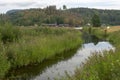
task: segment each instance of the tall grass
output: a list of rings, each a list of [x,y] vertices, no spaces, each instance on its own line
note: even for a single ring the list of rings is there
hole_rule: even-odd
[[[40,27],[23,27],[17,28],[15,29],[12,25],[10,29],[13,29],[10,31],[12,31],[15,33],[10,35],[10,37],[7,37],[5,40],[6,41],[5,44],[1,37],[1,39],[1,47],[2,45],[4,49],[0,51],[0,57],[1,61],[0,68],[0,74],[5,74],[10,68],[15,68],[24,66],[31,65],[35,63],[41,63],[41,62],[54,56],[57,54],[63,53],[65,51],[75,48],[81,44],[82,43],[81,36],[80,32],[69,28],[54,28],[44,27],[46,28]],[[16,30],[17,29],[19,31],[20,35],[20,36],[15,32],[13,31]],[[1,31],[1,35],[2,36],[0,37],[7,36],[2,33],[2,29]],[[17,40],[16,37],[13,37],[14,34],[16,34],[18,35]],[[12,36],[12,40],[12,41],[7,40],[10,38],[10,40]],[[6,28],[8,30],[9,30],[9,27],[3,27]],[[8,31],[8,33],[8,34],[13,33]],[[7,32],[4,33],[7,34]],[[1,78],[1,75],[0,76]]]
[[[12,42],[18,40],[19,39],[21,35],[19,29],[16,27],[12,27],[12,25],[10,24],[6,24],[2,26],[0,26],[0,35],[1,41],[5,44],[8,42]]]
[[[94,55],[87,60],[86,63],[84,63],[82,67],[77,69],[76,68],[75,75],[73,76],[69,76],[61,80],[120,80],[120,44],[119,46],[120,40],[120,31],[117,31],[119,32],[115,32],[108,35],[110,36],[108,37],[110,41],[112,41],[113,44],[116,48],[116,50],[113,54],[113,51],[106,52],[105,51],[103,55]]]
[[[6,74],[10,67],[11,66],[9,61],[7,60],[7,56],[5,54],[4,47],[0,45],[0,78],[4,78],[2,77]]]
[[[100,28],[96,27],[98,28],[94,27],[84,27],[83,30],[83,32],[87,33],[91,35],[93,35],[99,38],[99,39],[103,39],[107,37],[108,35],[109,34],[105,33],[106,28],[98,27]]]

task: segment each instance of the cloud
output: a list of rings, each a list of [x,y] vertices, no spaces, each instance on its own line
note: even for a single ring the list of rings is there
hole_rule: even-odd
[[[0,13],[2,12],[6,12],[7,10],[14,9],[21,9],[36,8],[41,8],[51,5],[56,5],[58,9],[59,8],[63,6],[64,5],[65,5],[69,8],[74,7],[86,7],[93,8],[108,9],[119,9],[120,11],[120,0],[0,0]]]
[[[26,3],[22,2],[20,3],[16,3],[12,4],[20,7],[26,7],[31,6],[37,3],[35,2],[28,2]]]
[[[14,3],[0,3],[0,7],[1,7],[5,6],[3,7],[8,6],[12,6],[25,7],[32,6],[32,5],[37,3],[35,2],[16,2]]]

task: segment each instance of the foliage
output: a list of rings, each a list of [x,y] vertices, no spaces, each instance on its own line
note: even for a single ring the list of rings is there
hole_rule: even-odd
[[[102,25],[120,25],[119,21],[120,19],[120,11],[118,10],[105,10],[97,9],[81,8],[77,8],[65,9],[66,7],[66,5],[63,5],[64,10],[58,9],[56,9],[56,6],[48,6],[47,8],[41,9],[40,8],[34,9],[18,10],[11,10],[9,11],[5,14],[1,14],[0,17],[0,24],[4,24],[6,21],[10,21],[13,24],[19,26],[31,26],[35,25],[50,24],[69,24],[71,26],[76,26],[85,25],[89,23],[92,24],[91,20],[94,15],[94,13],[98,13],[96,14],[99,15],[100,21]]]
[[[101,24],[112,25],[120,25],[119,20],[120,22],[120,10],[108,10],[96,9],[82,8],[74,8],[67,10],[75,13],[80,14],[81,20],[82,18],[82,24],[85,25],[88,23],[91,23],[92,16],[95,14],[93,13],[97,13],[98,14],[100,18]]]
[[[82,41],[80,37],[81,36],[80,32],[69,28],[58,28],[52,27],[54,28],[44,27],[15,27],[21,31],[19,32],[23,35],[20,37],[18,37],[19,39],[20,40],[16,39],[16,41],[13,41],[10,43],[3,44],[2,40],[1,43],[0,41],[2,47],[0,49],[0,68],[0,78],[2,78],[8,70],[8,69],[12,68],[16,68],[29,65],[33,65],[35,63],[41,63],[41,62],[54,56],[57,54],[59,54],[63,53],[63,52],[74,48],[78,46],[82,43]],[[12,29],[13,33],[16,29]],[[6,29],[10,29],[12,28],[8,28]]]
[[[105,33],[104,28],[98,27],[84,27],[83,30],[85,33],[93,35],[97,37],[102,40],[106,38],[108,36],[105,36]]]
[[[96,14],[94,14],[92,18],[92,23],[93,27],[100,27],[101,25],[100,19],[98,15]]]
[[[71,31],[70,32],[62,29],[59,30],[58,28],[56,31],[55,27],[53,30],[48,28],[41,28],[36,31],[38,32],[34,31],[36,32],[33,31],[32,35],[28,35],[24,36],[23,40],[22,40],[17,43],[9,45],[8,50],[8,55],[10,51],[11,52],[13,57],[11,61],[14,61],[11,63],[15,66],[19,66],[17,67],[30,64],[35,63],[39,63],[43,61],[44,59],[48,59],[48,58],[53,56],[57,53],[60,53],[64,51],[65,50],[69,50],[70,48],[74,48],[76,46],[80,43],[81,43],[80,39],[79,39],[77,34],[76,37],[74,31],[69,30]],[[62,33],[63,31],[65,31],[66,32],[63,33]],[[34,40],[31,39],[35,38],[34,39]],[[32,30],[34,30],[33,28]],[[62,32],[61,30],[62,30],[63,30]],[[73,33],[70,33],[71,32]],[[27,45],[24,45],[25,44]]]
[[[7,57],[4,50],[5,48],[0,42],[0,79],[4,77],[3,76],[7,73],[10,68],[10,63],[7,59]]]
[[[77,15],[65,10],[58,10],[57,11],[56,6],[48,6],[47,8],[41,9],[35,9],[19,10],[14,10],[8,11],[5,15],[9,17],[7,17],[11,22],[11,23],[18,26],[18,25],[21,26],[32,26],[36,25],[51,24],[58,24],[56,25],[63,24],[69,24],[69,22],[70,21],[71,21],[75,24],[70,24],[71,25],[77,25],[79,24],[80,26],[81,18],[77,16]]]
[[[66,10],[67,9],[66,5],[63,5],[63,9]]]
[[[7,23],[5,25],[1,26],[0,27],[0,31],[1,41],[4,43],[11,42],[15,41],[19,39],[21,35],[19,29],[15,27],[14,28],[11,24]],[[3,26],[4,26],[4,27],[3,28]]]

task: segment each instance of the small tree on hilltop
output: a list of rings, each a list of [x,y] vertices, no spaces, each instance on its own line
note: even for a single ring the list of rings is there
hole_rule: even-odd
[[[101,25],[100,19],[98,15],[96,14],[94,14],[92,18],[92,23],[93,27],[100,27]]]
[[[66,10],[67,9],[66,5],[63,5],[63,9]]]

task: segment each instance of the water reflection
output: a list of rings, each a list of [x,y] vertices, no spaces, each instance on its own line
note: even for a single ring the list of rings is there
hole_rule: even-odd
[[[38,76],[43,73],[45,73],[43,72],[54,64],[58,64],[59,61],[65,61],[71,58],[76,52],[78,48],[77,48],[73,50],[71,50],[68,52],[63,53],[59,55],[59,54],[55,56],[48,60],[46,60],[40,64],[28,65],[30,66],[15,69],[11,69],[7,75],[6,76],[5,80],[9,80],[7,79],[12,80],[28,80],[33,79],[37,76]],[[43,80],[45,79],[41,79],[39,80]]]

